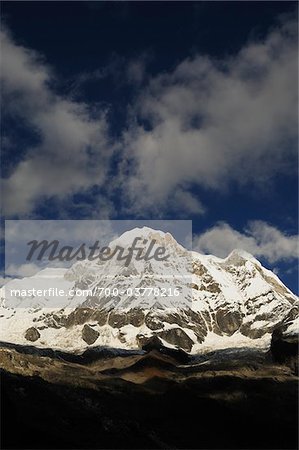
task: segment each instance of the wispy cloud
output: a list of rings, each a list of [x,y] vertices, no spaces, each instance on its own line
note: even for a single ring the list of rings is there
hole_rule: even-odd
[[[115,67],[128,85],[144,86],[138,95],[135,89],[131,104],[127,106],[128,127],[125,123],[119,141],[115,144],[109,134],[109,120],[104,108],[99,104],[97,111],[90,111],[89,105],[55,92],[55,74],[39,54],[16,43],[6,29],[2,33],[2,71],[3,99],[11,114],[23,121],[39,136],[39,143],[28,149],[3,183],[4,212],[9,216],[30,217],[35,208],[46,199],[55,199],[62,205],[78,192],[86,192],[94,186],[106,188],[107,202],[101,197],[100,207],[108,216],[114,209],[111,200],[114,190],[118,197],[118,209],[135,214],[155,211],[161,214],[168,208],[178,212],[202,214],[206,207],[190,187],[195,185],[221,193],[232,181],[244,187],[259,186],[279,173],[289,173],[296,170],[297,138],[297,23],[286,19],[263,40],[249,43],[236,54],[218,60],[202,55],[186,58],[171,71],[152,77],[149,82],[145,72],[146,59],[144,55],[122,68]],[[80,82],[105,75],[105,69],[100,68],[92,74],[83,74]]]
[[[216,192],[225,189],[231,180],[243,186],[252,185],[263,187],[263,183],[277,174],[296,170],[297,134],[297,24],[291,20],[275,28],[264,40],[249,43],[237,54],[217,61],[208,56],[198,55],[183,61],[172,71],[153,78],[134,106],[134,118],[130,132],[126,134],[126,154],[134,169],[130,179],[125,181],[133,210],[147,210],[151,207],[160,208],[180,189],[193,183]]]
[[[108,139],[105,111],[99,111],[97,117],[90,115],[87,105],[69,100],[55,93],[52,87],[55,77],[49,68],[35,52],[16,44],[6,30],[1,32],[2,68],[1,75],[5,105],[15,117],[20,118],[39,135],[40,144],[28,149],[24,159],[18,163],[9,177],[3,181],[3,191],[4,210],[7,215],[26,214],[34,209],[35,204],[43,199],[52,197],[63,198],[78,191],[86,189],[95,184],[101,186],[105,180],[109,159],[114,151]]]
[[[33,263],[26,263],[28,264],[23,264],[19,266],[14,265],[10,265],[6,270],[6,276],[5,281],[10,277],[20,277],[20,278],[33,276],[34,275],[39,271],[40,271],[40,267],[36,265]]]
[[[200,235],[194,236],[193,243],[194,250],[204,253],[210,253],[220,257],[226,257],[232,250],[240,248],[245,250],[257,257],[261,257],[271,263],[276,263],[282,261],[290,261],[298,258],[298,236],[285,234],[275,227],[268,224],[262,221],[250,221],[246,229],[241,232],[234,229],[228,224],[224,222],[219,223]]]

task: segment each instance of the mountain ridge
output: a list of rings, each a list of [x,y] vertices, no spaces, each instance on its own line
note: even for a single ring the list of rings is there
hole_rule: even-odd
[[[240,346],[269,348],[272,331],[280,325],[286,332],[289,325],[294,328],[298,320],[298,298],[269,270],[264,268],[256,258],[241,249],[234,250],[224,259],[187,250],[168,233],[146,227],[127,231],[108,245],[112,249],[121,244],[127,251],[135,237],[142,237],[143,252],[148,239],[155,240],[155,245],[163,244],[169,253],[169,258],[165,261],[132,260],[127,267],[122,261],[89,261],[77,262],[68,269],[47,268],[32,277],[10,281],[2,288],[1,301],[7,301],[5,290],[23,286],[53,287],[53,279],[59,287],[90,292],[94,289],[109,289],[110,295],[90,295],[66,297],[63,305],[61,299],[9,298],[13,307],[0,306],[1,341],[45,346],[73,351],[82,351],[88,347],[100,345],[126,349],[142,348],[155,336],[162,344],[171,348],[180,348],[189,353],[198,353],[215,349]],[[161,297],[162,289],[173,294],[176,288],[180,294]],[[136,295],[141,290],[149,292],[152,287],[154,291],[147,295]],[[113,289],[119,293],[115,296],[111,295]]]

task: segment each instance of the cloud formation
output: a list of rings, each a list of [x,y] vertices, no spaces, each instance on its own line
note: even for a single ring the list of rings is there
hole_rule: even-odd
[[[2,285],[4,281],[7,282],[11,276],[12,279],[13,278],[18,277],[22,278],[25,277],[29,277],[35,275],[39,270],[40,272],[40,267],[33,263],[27,263],[19,266],[13,265],[13,264],[8,267],[5,272],[6,277],[2,279]],[[1,284],[1,279],[0,282]]]
[[[104,182],[109,159],[113,150],[109,142],[104,111],[100,111],[96,117],[92,117],[88,109],[87,105],[69,100],[54,92],[53,85],[55,78],[50,69],[36,52],[16,44],[7,31],[3,30],[1,34],[1,47],[2,65],[1,76],[3,97],[6,109],[9,113],[25,122],[27,126],[34,130],[39,139],[39,143],[26,151],[25,158],[18,163],[8,178],[3,180],[3,194],[4,212],[8,215],[23,215],[33,210],[36,203],[44,198],[50,198],[54,196],[59,199],[88,188],[93,185],[101,186]]]
[[[295,22],[288,21],[273,30],[263,41],[249,43],[235,55],[219,60],[200,55],[184,60],[172,71],[152,78],[147,88],[140,96],[135,106],[135,115],[130,132],[126,136],[126,152],[128,160],[134,164],[134,172],[129,180],[128,194],[135,209],[147,210],[151,206],[160,207],[179,190],[187,192],[191,183],[217,192],[225,189],[231,180],[243,186],[252,185],[258,186],[269,180],[278,173],[288,173],[296,167],[297,137],[297,26]]]
[[[90,106],[55,92],[55,76],[52,70],[36,52],[17,44],[5,29],[1,32],[2,48],[2,91],[5,107],[12,116],[24,122],[38,136],[38,143],[26,149],[25,154],[3,181],[3,195],[4,211],[7,216],[29,217],[35,207],[45,199],[53,198],[60,204],[71,201],[72,194],[86,192],[95,186],[100,188],[109,186],[109,196],[116,192],[122,203],[116,208],[138,215],[156,211],[158,217],[169,209],[186,214],[202,214],[206,208],[192,186],[222,192],[233,182],[243,186],[262,186],[278,174],[288,174],[296,170],[297,146],[297,23],[285,19],[262,40],[250,42],[237,53],[217,60],[205,55],[198,55],[181,61],[173,70],[150,78],[144,76],[145,57],[131,61],[124,72],[124,78],[129,85],[144,86],[139,95],[134,92],[132,104],[127,107],[128,127],[124,127],[117,145],[109,134],[108,116],[100,105],[95,113]],[[105,218],[113,208],[108,199],[101,199],[101,209],[105,210]],[[100,69],[91,76],[101,77],[106,70]]]
[[[294,235],[290,236],[281,232],[280,230],[262,221],[250,221],[246,229],[242,232],[235,230],[228,224],[224,222],[219,223],[200,235],[194,236],[193,243],[193,249],[202,253],[209,253],[224,258],[234,249],[244,249],[258,258],[260,257],[266,260],[270,263],[276,263],[280,261],[289,261],[298,258],[298,236]]]

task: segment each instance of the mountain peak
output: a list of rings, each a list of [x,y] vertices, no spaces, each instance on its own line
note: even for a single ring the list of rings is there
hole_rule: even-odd
[[[146,240],[153,239],[158,243],[175,244],[180,247],[180,245],[172,235],[171,233],[162,231],[157,229],[155,229],[145,226],[141,227],[136,227],[130,230],[126,231],[110,243],[110,246],[113,247],[116,245],[127,247],[131,245],[136,238],[140,238]]]
[[[235,248],[237,249],[232,250],[230,254],[224,259],[227,262],[235,262],[240,259],[248,261],[246,260],[248,260],[252,262],[257,263],[260,265],[259,261],[250,253],[240,248]]]
[[[131,244],[135,237],[140,237],[145,239],[148,238],[151,234],[156,233],[160,234],[161,236],[165,236],[165,233],[159,230],[155,230],[149,227],[144,226],[142,227],[136,227],[123,233],[117,238],[112,242],[114,242],[119,241],[117,242],[121,242],[124,244]]]

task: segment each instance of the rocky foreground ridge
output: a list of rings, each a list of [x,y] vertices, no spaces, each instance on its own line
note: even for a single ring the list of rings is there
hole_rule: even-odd
[[[234,449],[256,448],[261,449],[297,449],[298,399],[298,377],[294,374],[297,346],[292,340],[285,341],[277,332],[272,341],[270,350],[266,352],[255,349],[227,349],[200,355],[192,355],[162,346],[154,336],[143,350],[119,351],[93,347],[80,354],[13,344],[0,345],[0,352],[3,418],[2,435],[3,448],[89,448],[172,449],[177,448]]]

